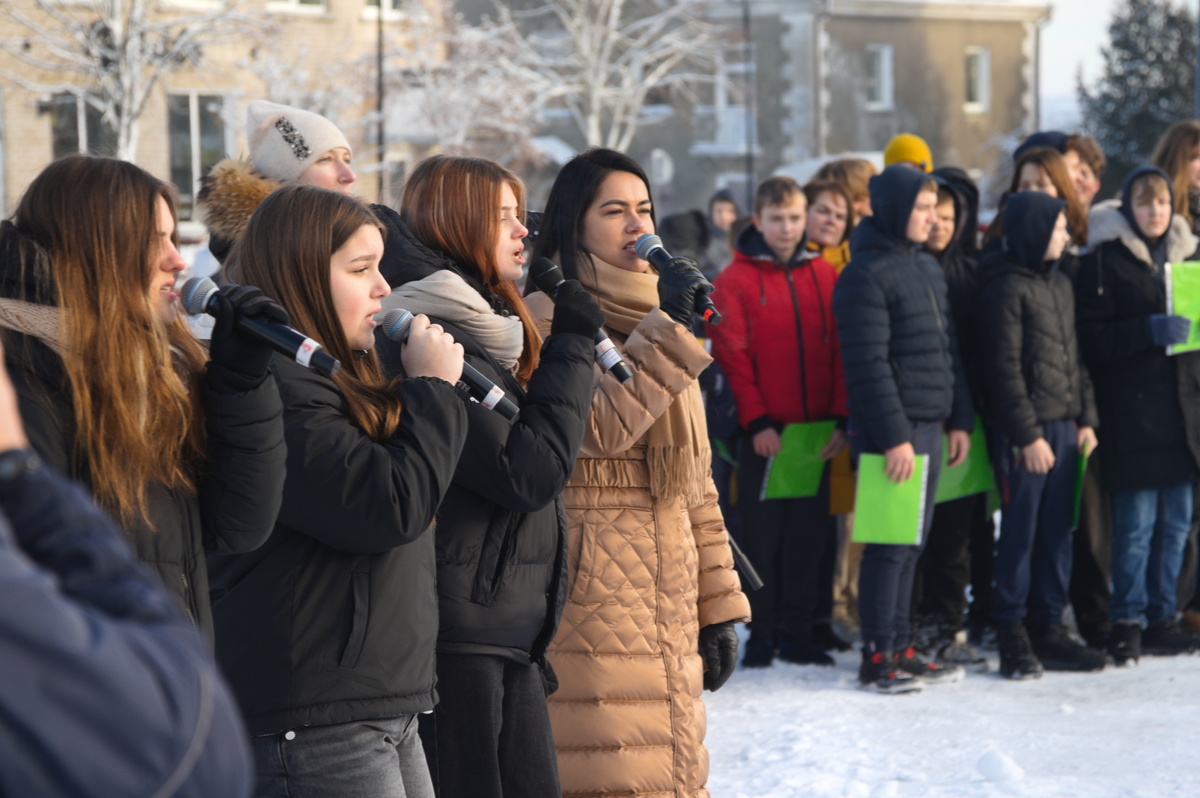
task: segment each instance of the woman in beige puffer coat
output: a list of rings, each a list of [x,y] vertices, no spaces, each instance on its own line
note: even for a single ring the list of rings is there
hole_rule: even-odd
[[[664,796],[705,798],[708,768],[702,686],[717,689],[732,671],[737,645],[731,624],[749,620],[749,606],[733,566],[731,550],[708,468],[710,452],[696,377],[712,360],[688,328],[671,317],[689,318],[694,292],[672,303],[665,286],[660,300],[659,278],[632,250],[632,241],[654,230],[648,182],[637,163],[611,150],[590,150],[567,163],[552,189],[535,255],[554,252],[568,277],[576,277],[596,296],[607,319],[606,330],[635,374],[626,385],[597,370],[590,418],[582,449],[564,498],[569,522],[569,594],[559,629],[548,655],[560,683],[549,704],[564,796]],[[553,304],[543,293],[527,298],[531,310],[547,330]]]

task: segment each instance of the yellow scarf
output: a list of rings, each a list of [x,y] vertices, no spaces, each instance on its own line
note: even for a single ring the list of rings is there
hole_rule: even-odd
[[[679,496],[689,507],[699,504],[705,495],[711,458],[699,385],[693,380],[649,429],[647,437],[650,492],[655,499],[669,499]],[[595,297],[607,320],[606,327],[619,335],[622,344],[650,310],[658,306],[657,276],[654,272],[638,273],[615,267],[592,256],[592,269],[581,268],[579,276],[581,282]]]

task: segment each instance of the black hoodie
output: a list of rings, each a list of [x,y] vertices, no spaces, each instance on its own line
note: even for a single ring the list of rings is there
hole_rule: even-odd
[[[977,412],[981,410],[984,392],[979,339],[980,329],[975,313],[979,290],[978,259],[978,217],[979,195],[978,188],[965,171],[955,167],[944,167],[934,171],[931,176],[939,182],[939,187],[948,190],[954,199],[956,226],[955,234],[944,250],[936,255],[945,275],[960,356]]]
[[[1074,292],[1070,281],[1061,271],[1058,260],[1044,260],[1057,218],[1066,209],[1065,201],[1037,192],[1023,192],[1010,196],[1002,218],[1006,232],[1000,251],[987,255],[982,263],[979,315],[988,334],[982,339],[988,416],[1014,445],[1024,447],[1045,436],[1042,424],[1071,419],[1081,426],[1098,426],[1091,382],[1080,357],[1075,328]]]
[[[912,423],[948,421],[948,428],[969,431],[973,428],[973,411],[966,379],[959,358],[944,273],[931,254],[907,238],[907,228],[914,204],[929,176],[910,167],[894,165],[871,179],[869,187],[874,214],[859,223],[851,237],[852,260],[839,276],[833,299],[851,414],[866,426],[873,450],[883,451],[911,440]]]

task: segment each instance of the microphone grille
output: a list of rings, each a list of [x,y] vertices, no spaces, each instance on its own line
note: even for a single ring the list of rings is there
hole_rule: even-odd
[[[635,244],[635,248],[638,259],[647,260],[651,251],[656,248],[662,248],[662,241],[659,236],[652,234],[644,234],[638,238]]]
[[[185,309],[189,315],[199,315],[206,311],[207,302],[212,293],[219,289],[214,281],[206,277],[194,277],[187,280],[181,288],[181,296]]]
[[[535,285],[540,291],[552,296],[560,283],[564,281],[560,267],[547,258],[541,257],[534,261],[530,270]]]
[[[404,308],[395,308],[386,312],[380,321],[380,330],[391,340],[402,343],[407,339],[413,319],[413,314]]]

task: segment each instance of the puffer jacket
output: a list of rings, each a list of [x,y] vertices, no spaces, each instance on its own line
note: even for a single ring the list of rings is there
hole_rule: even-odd
[[[1170,356],[1150,338],[1148,316],[1166,312],[1164,275],[1154,265],[1148,248],[1113,202],[1094,207],[1089,224],[1089,252],[1083,258],[1075,286],[1078,334],[1081,351],[1093,379],[1101,427],[1097,432],[1104,454],[1101,460],[1101,481],[1107,489],[1146,489],[1176,486],[1195,477],[1200,459],[1200,353],[1193,352]],[[1198,241],[1182,217],[1175,216],[1167,233],[1167,262],[1192,260]]]
[[[851,236],[852,260],[838,277],[833,300],[851,415],[861,419],[874,443],[882,451],[910,441],[912,423],[946,421],[949,428],[970,431],[973,427],[973,411],[967,381],[960,361],[944,273],[932,255],[906,237],[907,224],[917,196],[928,175],[906,167],[890,168],[871,179],[871,195],[876,214],[861,221]]]
[[[688,508],[678,499],[656,501],[650,496],[645,433],[681,391],[698,390],[695,380],[711,359],[688,330],[654,308],[627,337],[607,330],[635,375],[626,385],[596,368],[590,416],[580,458],[564,496],[570,528],[569,570],[570,590],[559,630],[548,655],[561,682],[549,705],[564,796],[669,795],[679,798],[705,798],[708,767],[698,636],[700,626],[749,619],[749,604],[741,589],[711,478],[704,502]],[[544,334],[548,332],[552,306],[545,294],[535,294],[527,300]]]
[[[554,682],[544,654],[555,632],[566,594],[567,523],[560,496],[574,466],[589,409],[594,341],[584,335],[564,334],[547,341],[526,389],[470,335],[431,315],[464,347],[466,361],[504,390],[521,410],[512,422],[474,402],[467,405],[467,439],[453,479],[437,514],[436,551],[440,627],[437,644],[439,653],[490,655],[541,666],[551,690]],[[403,296],[421,296],[423,279],[450,267],[467,281],[467,272],[442,255],[419,244],[396,212],[382,206],[372,207],[388,229],[381,272],[397,290],[383,304],[403,307]],[[400,367],[398,344],[380,339],[378,346],[387,371],[396,373]]]
[[[1091,381],[1080,357],[1075,329],[1074,291],[1070,281],[1060,271],[1058,261],[1048,262],[1043,259],[1058,215],[1066,206],[1061,200],[1036,192],[1024,192],[1011,198],[1005,212],[1005,250],[985,259],[981,267],[983,288],[978,305],[980,321],[989,334],[983,340],[983,369],[987,386],[989,420],[998,425],[1013,444],[1022,448],[1045,436],[1042,424],[1064,420],[1076,421],[1080,426],[1098,426]]]
[[[217,261],[223,264],[259,204],[282,184],[256,172],[249,161],[230,158],[217,163],[208,174],[202,177],[196,199],[197,216],[207,227],[209,234],[208,248]]]
[[[975,184],[964,171],[956,167],[944,167],[933,171],[931,176],[952,195],[955,204],[956,230],[953,238],[943,251],[935,256],[944,271],[959,353],[973,402],[977,412],[983,408],[984,396],[980,327],[975,315],[980,286],[977,237],[979,193]]]
[[[782,264],[768,249],[760,232],[751,225],[740,235],[733,262],[716,280],[715,287],[725,321],[710,330],[714,356],[728,378],[736,402],[740,426],[753,435],[773,425],[823,420],[836,416],[847,416],[845,386],[832,309],[832,295],[837,275],[832,266],[805,247],[799,247],[792,263]]]

